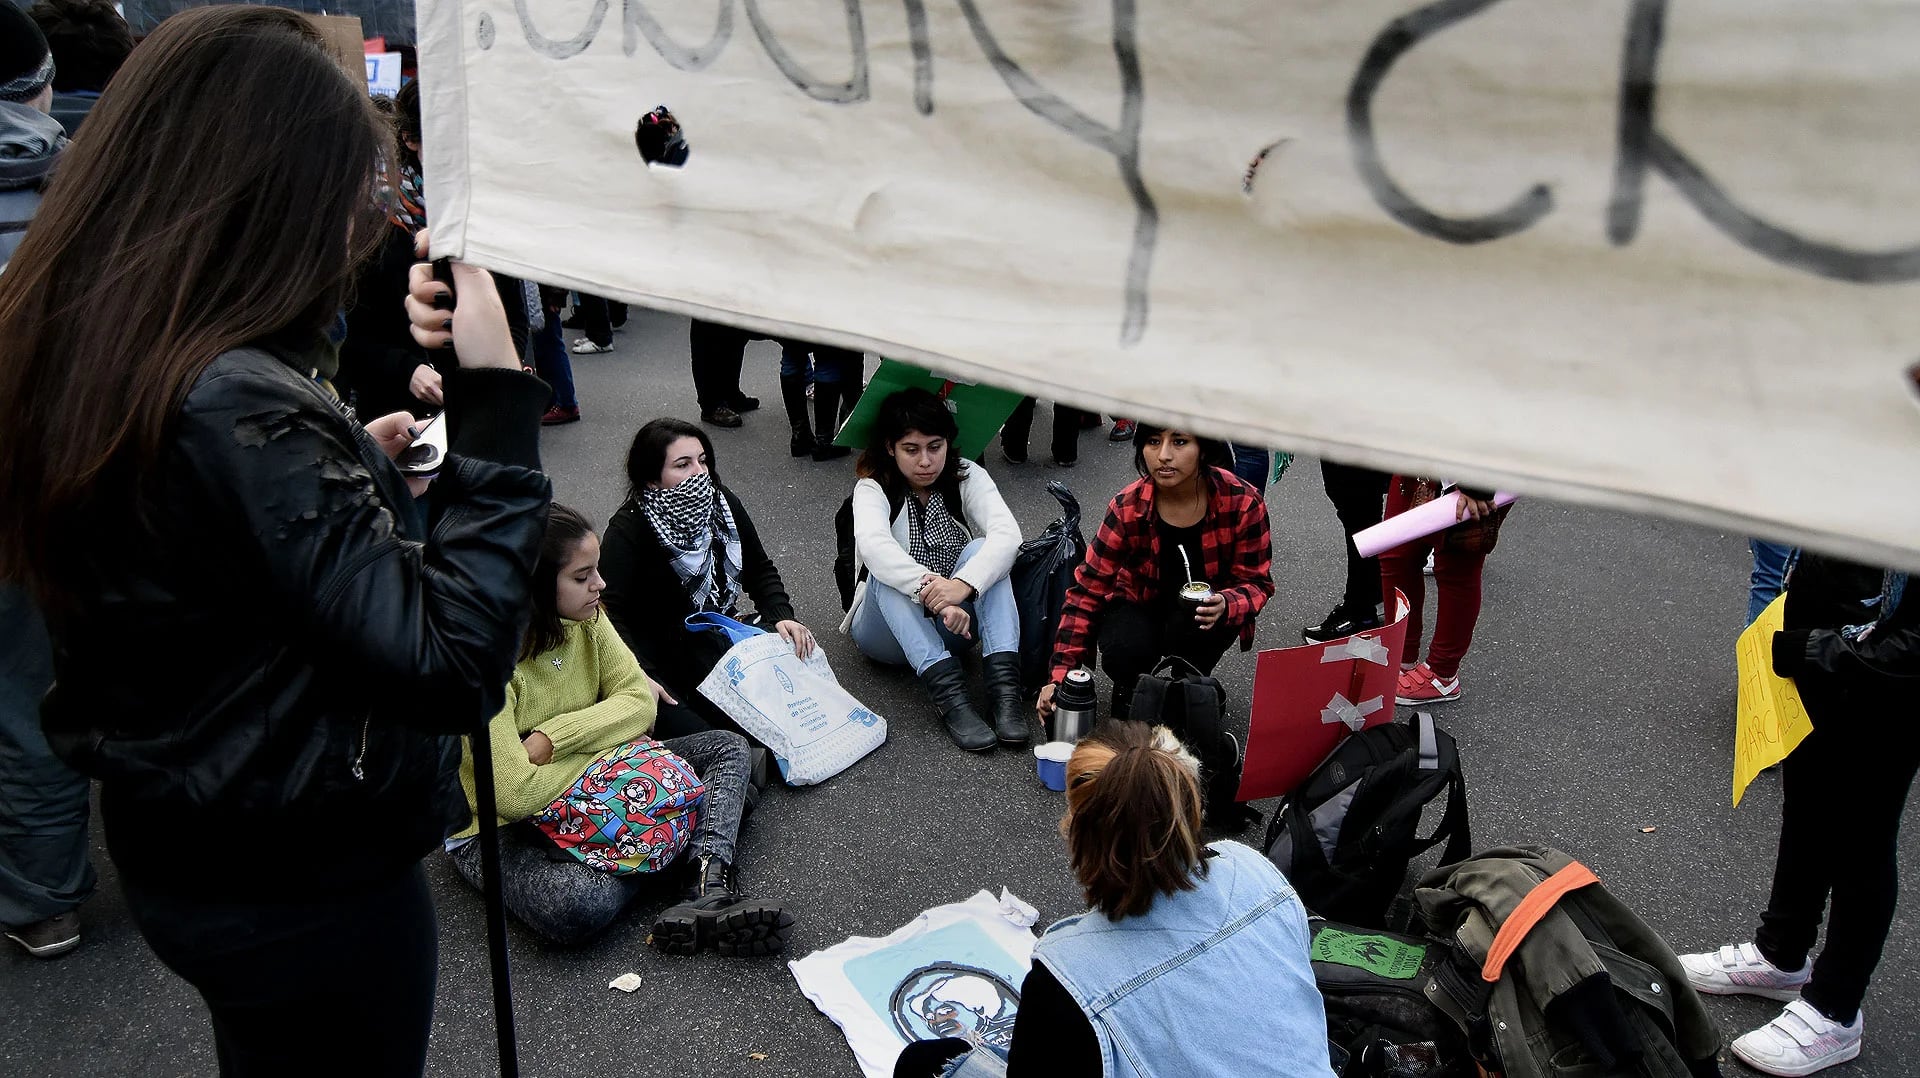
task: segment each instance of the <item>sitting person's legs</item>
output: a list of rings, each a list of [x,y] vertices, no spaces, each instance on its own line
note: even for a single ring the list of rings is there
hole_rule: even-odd
[[[665,953],[689,954],[708,947],[728,955],[768,955],[782,951],[793,916],[776,902],[746,899],[741,893],[734,865],[737,839],[750,778],[749,748],[745,739],[730,731],[712,730],[663,743],[693,767],[706,788],[694,834],[681,860],[693,875],[683,901],[663,911],[653,924],[653,944]]]
[[[542,938],[560,945],[580,944],[607,928],[639,892],[643,876],[618,876],[596,870],[574,859],[555,860],[554,848],[535,838],[524,825],[499,828],[501,891],[506,910]],[[483,885],[480,841],[477,837],[452,852],[452,860],[459,874],[477,889]]]
[[[860,605],[854,613],[850,634],[857,648],[869,658],[885,664],[910,666],[918,675],[948,656],[947,635],[936,620],[928,616],[918,601],[870,578]]]

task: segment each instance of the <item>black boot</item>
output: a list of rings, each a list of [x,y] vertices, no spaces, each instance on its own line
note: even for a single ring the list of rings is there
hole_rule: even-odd
[[[794,457],[808,456],[817,448],[808,417],[806,390],[807,381],[805,375],[783,375],[780,380],[783,404],[792,429],[789,454]]]
[[[948,655],[920,675],[923,684],[936,707],[941,713],[949,734],[956,744],[969,751],[982,752],[992,749],[996,740],[995,732],[973,709],[966,690],[964,671],[958,659]]]
[[[650,942],[661,953],[688,955],[707,948],[728,956],[761,956],[781,953],[794,917],[778,903],[746,899],[739,891],[736,872],[730,863],[703,855],[692,865],[695,875],[682,902],[663,911],[654,921]]]
[[[839,430],[839,409],[842,393],[839,383],[816,382],[814,388],[814,427],[816,434],[816,443],[810,458],[818,463],[843,458],[851,454],[852,449],[832,444]]]
[[[1008,748],[1023,748],[1030,740],[1029,713],[1022,685],[1020,657],[1016,651],[985,656],[983,663],[983,674],[993,713],[993,723],[999,743]]]

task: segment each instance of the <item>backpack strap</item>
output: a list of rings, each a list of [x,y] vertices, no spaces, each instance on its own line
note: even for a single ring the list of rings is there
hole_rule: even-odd
[[[1417,765],[1420,770],[1426,771],[1439,770],[1440,760],[1436,725],[1431,713],[1422,711],[1416,714],[1417,752]]]
[[[1440,865],[1454,864],[1471,855],[1471,842],[1464,777],[1459,767],[1456,751],[1454,766],[1448,782],[1448,803],[1434,836],[1435,841],[1442,835],[1448,836],[1448,842],[1439,860]],[[1437,726],[1430,712],[1416,712],[1417,759],[1419,770],[1437,770],[1441,765]],[[1433,843],[1429,842],[1423,849],[1430,848]]]
[[[1585,865],[1576,861],[1559,870],[1532,890],[1503,922],[1494,939],[1481,970],[1481,979],[1490,984],[1498,981],[1508,960],[1522,943],[1527,935],[1565,895],[1575,890],[1599,883],[1598,877]]]
[[[1180,655],[1165,655],[1152,669],[1150,673],[1156,677],[1164,673],[1172,680],[1178,680],[1190,677],[1195,678],[1203,678],[1208,676],[1191,661]],[[1185,673],[1181,672],[1181,667],[1185,667]]]

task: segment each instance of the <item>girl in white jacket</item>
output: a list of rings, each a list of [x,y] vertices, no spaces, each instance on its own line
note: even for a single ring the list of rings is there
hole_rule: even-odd
[[[858,468],[859,480],[852,495],[857,575],[863,577],[845,625],[858,649],[877,662],[911,666],[921,679],[955,742],[968,751],[988,751],[997,742],[1010,747],[1024,746],[1030,736],[1020,681],[1018,614],[1008,575],[1022,538],[1018,525],[983,466],[963,461],[952,445],[958,427],[943,401],[923,389],[893,393],[882,404]],[[991,727],[971,708],[958,652],[977,636],[981,643],[985,681],[994,714]]]

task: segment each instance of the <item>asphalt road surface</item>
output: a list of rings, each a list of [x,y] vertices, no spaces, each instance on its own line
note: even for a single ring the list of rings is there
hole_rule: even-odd
[[[1737,810],[1730,805],[1734,638],[1743,625],[1747,560],[1743,536],[1530,499],[1516,509],[1486,570],[1486,608],[1462,675],[1465,697],[1437,712],[1462,745],[1477,847],[1522,840],[1550,844],[1580,857],[1680,951],[1749,939],[1770,878],[1779,804],[1777,778],[1763,775]],[[1030,752],[971,756],[952,746],[910,675],[868,664],[839,633],[832,516],[852,484],[852,463],[790,459],[778,392],[776,346],[758,341],[749,350],[745,387],[765,402],[740,431],[713,431],[721,473],[749,507],[806,623],[818,632],[843,683],[890,722],[889,743],[822,787],[773,791],[742,834],[740,872],[752,892],[785,900],[797,914],[793,957],[860,935],[883,935],[931,906],[1004,885],[1040,908],[1043,923],[1081,909],[1056,827],[1062,799],[1037,783]],[[840,1032],[801,995],[782,960],[660,957],[644,943],[661,900],[639,904],[599,940],[578,949],[549,948],[515,926],[510,932],[523,1072],[530,1075],[634,1073],[778,1078],[859,1073]],[[196,1075],[215,1072],[207,1017],[196,996],[153,958],[129,922],[112,866],[96,840],[102,886],[85,909],[85,945],[61,961],[35,962],[10,945],[0,949],[0,1074],[19,1076]],[[546,432],[545,454],[559,497],[603,524],[623,496],[625,448],[640,423],[662,414],[696,419],[683,319],[637,311],[610,355],[574,357],[585,421]],[[429,1071],[436,1076],[484,1075],[496,1067],[482,903],[437,854],[428,863],[441,915],[439,995]],[[1288,646],[1334,602],[1343,570],[1338,529],[1314,460],[1301,459],[1271,492],[1277,594],[1260,620],[1258,647]],[[1861,1061],[1835,1074],[1897,1078],[1920,1070],[1920,928],[1910,907],[1902,911],[1866,1006],[1868,1031]],[[1048,411],[1040,409],[1030,464],[1012,467],[992,448],[986,461],[1028,536],[1057,516],[1044,483],[1058,477],[1077,491],[1094,528],[1106,500],[1132,477],[1130,449],[1107,444],[1104,430],[1082,435],[1080,466],[1069,471],[1047,464]],[[1711,1009],[1729,1039],[1773,1016],[1777,1003],[1711,1000]],[[1243,729],[1254,667],[1252,656],[1231,652],[1220,668]],[[608,990],[608,981],[631,970],[643,980],[633,995]],[[1911,833],[1902,846],[1908,865],[1920,864]],[[297,835],[275,841],[297,857]]]

